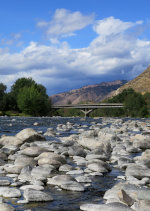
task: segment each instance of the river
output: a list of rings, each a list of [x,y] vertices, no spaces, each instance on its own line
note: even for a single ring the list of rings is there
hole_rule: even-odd
[[[106,190],[110,189],[117,181],[116,178],[119,175],[124,175],[124,172],[121,172],[118,168],[113,168],[112,172],[102,175],[104,176],[98,176],[93,179],[92,185],[83,192],[76,192],[70,191],[60,190],[48,185],[44,188],[46,192],[50,192],[54,199],[54,201],[50,202],[37,203],[21,204],[17,204],[17,199],[5,199],[8,203],[15,207],[17,211],[27,210],[38,211],[45,211],[49,210],[54,211],[78,211],[81,204],[89,202],[99,203],[103,203],[103,196]],[[96,124],[101,124],[102,120],[101,118],[94,118],[96,119],[89,118],[85,119],[79,118],[69,118],[51,117],[53,118],[45,117],[39,117],[35,118],[31,117],[0,117],[0,135],[16,135],[20,131],[25,128],[32,128],[42,133],[46,132],[47,128],[54,128],[55,131],[58,124],[65,124],[68,122],[72,123],[75,126],[69,131],[61,131],[59,136],[53,137],[46,137],[48,141],[59,141],[59,137],[66,136],[73,134],[77,134],[79,129],[89,130],[89,128],[93,122]]]

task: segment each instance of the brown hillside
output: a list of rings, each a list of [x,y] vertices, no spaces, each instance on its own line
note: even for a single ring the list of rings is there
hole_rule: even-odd
[[[99,84],[85,86],[79,89],[75,89],[68,92],[66,92],[54,95],[50,97],[52,101],[52,103],[56,105],[63,104],[67,104],[69,103],[74,104],[83,103],[87,103],[92,102],[90,103],[99,102],[111,96],[114,91],[116,90],[126,82],[127,81],[123,81],[117,80],[118,81],[108,82],[103,82]]]
[[[124,85],[119,88],[118,89],[115,94],[119,94],[120,93],[125,89],[129,88],[133,88],[136,92],[139,92],[143,94],[147,92],[150,92],[150,65],[146,70],[134,79],[130,81]]]

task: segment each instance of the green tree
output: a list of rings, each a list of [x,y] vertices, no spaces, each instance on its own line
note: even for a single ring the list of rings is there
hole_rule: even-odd
[[[146,103],[143,96],[139,93],[134,92],[132,93],[131,93],[126,97],[124,103],[127,116],[128,115],[134,117],[142,117],[142,116],[144,117],[145,116],[149,113],[148,112],[146,108]],[[144,116],[142,115],[144,114]]]
[[[129,89],[124,89],[121,93],[107,100],[107,102],[112,103],[122,103],[126,100],[124,99],[131,94],[135,93],[135,91],[131,88],[127,88]]]
[[[31,78],[26,78],[25,77],[17,79],[15,83],[12,85],[11,89],[11,93],[12,93],[16,96],[17,96],[21,88],[26,87],[24,86],[28,87],[32,87],[31,86],[36,84],[34,80]]]
[[[44,96],[43,94],[38,88],[37,86],[33,84],[31,87],[26,87],[26,86],[21,89],[20,89],[19,93],[17,97],[17,103],[20,110],[26,114],[37,116],[40,116],[47,115],[50,111],[51,104],[49,99],[47,95],[45,94]]]
[[[3,97],[4,94],[7,88],[6,85],[5,85],[2,83],[0,83],[0,98]]]
[[[5,85],[2,83],[0,83],[0,111],[5,111],[6,110],[7,98],[6,89],[7,89],[6,85]]]
[[[18,96],[18,95],[20,91],[23,87],[31,87],[31,86],[36,84],[34,80],[31,78],[26,78],[25,77],[17,79],[13,85],[12,85],[11,89],[10,96],[13,102],[12,107],[12,109],[17,110],[18,110],[17,102]]]
[[[145,101],[147,105],[148,113],[150,116],[150,92],[146,93],[143,95]]]
[[[146,117],[148,114],[147,104],[145,99],[143,95],[139,93],[137,93],[131,88],[129,88],[124,90],[119,94],[115,96],[110,99],[109,99],[105,102],[112,103],[123,103],[125,107],[123,108],[125,109],[119,108],[121,109],[110,109],[108,110],[106,115],[113,116],[123,116],[140,117]],[[150,103],[150,99],[149,97],[149,101]],[[150,95],[149,96],[150,98]],[[148,99],[148,96],[147,97]],[[104,112],[105,114],[105,111]]]

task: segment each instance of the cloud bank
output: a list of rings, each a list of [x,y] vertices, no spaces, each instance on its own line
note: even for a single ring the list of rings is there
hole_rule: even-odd
[[[139,26],[144,28],[144,24],[142,21],[132,22],[125,22],[121,20],[110,17],[100,20],[93,21],[93,15],[85,16],[78,12],[71,12],[64,9],[58,9],[55,13],[50,22],[42,21],[37,23],[38,27],[45,27],[45,32],[50,40],[56,43],[60,40],[59,44],[55,45],[51,43],[43,45],[32,41],[28,46],[18,53],[11,53],[5,49],[1,48],[0,51],[0,81],[7,85],[9,87],[13,84],[16,79],[22,77],[32,77],[37,82],[46,86],[49,95],[90,84],[98,83],[102,81],[111,81],[117,79],[131,79],[143,71],[150,64],[150,41],[148,40],[140,39],[138,35],[136,37],[136,32]],[[67,42],[62,42],[60,41],[62,37],[67,37],[73,35],[75,31],[80,30],[89,25],[89,24],[93,24],[93,29],[96,33],[96,36],[86,48],[72,49]]]

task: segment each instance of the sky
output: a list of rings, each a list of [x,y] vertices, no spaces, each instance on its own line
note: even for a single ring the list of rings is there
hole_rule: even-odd
[[[23,77],[30,77],[38,83],[46,87],[48,95],[59,93],[82,87],[82,86],[104,82],[118,80],[130,80],[136,77],[148,67],[150,63],[150,15],[149,11],[150,5],[150,0],[0,0],[0,83],[7,85],[8,91],[17,79]]]

